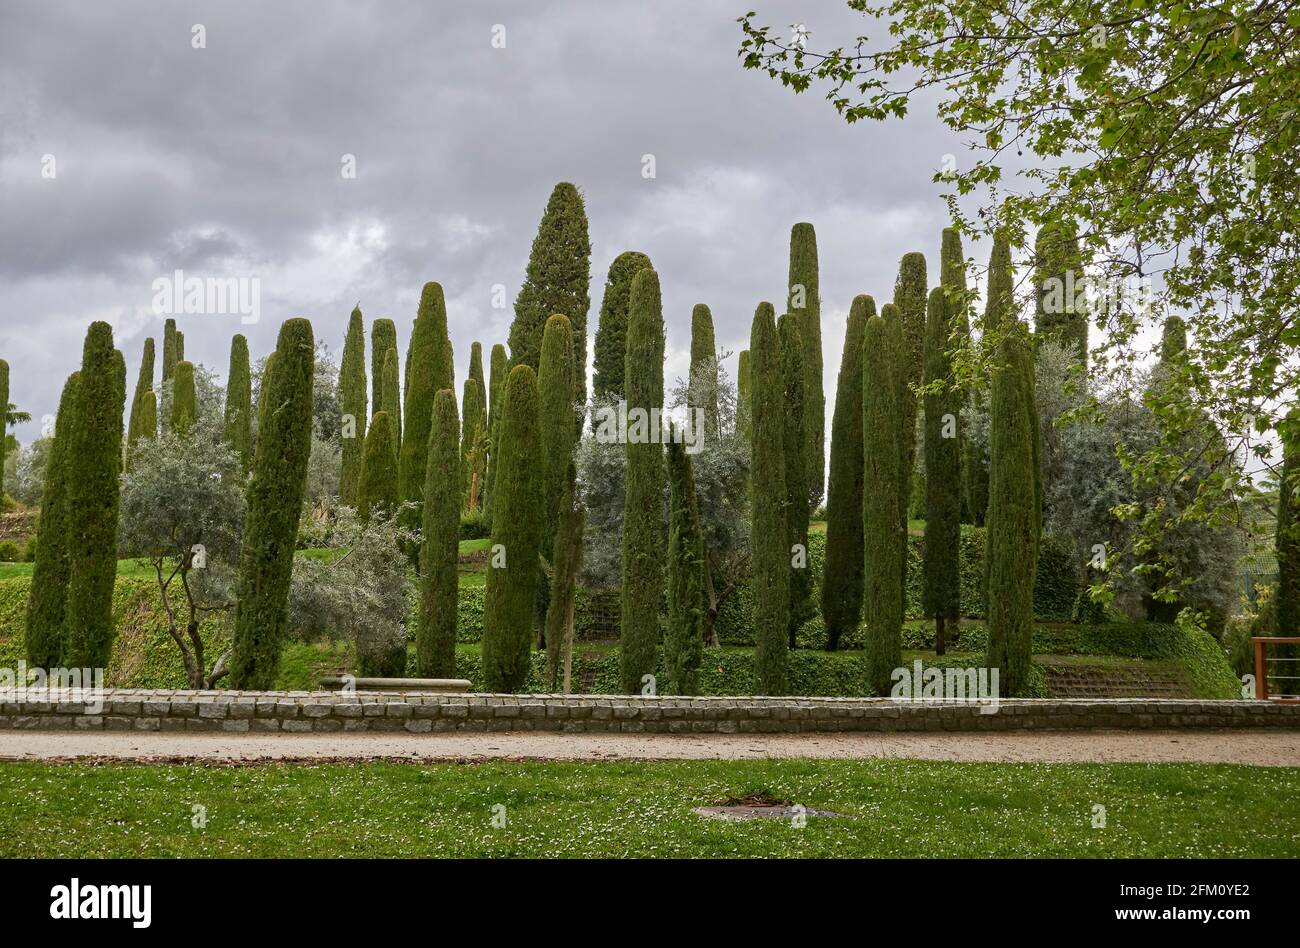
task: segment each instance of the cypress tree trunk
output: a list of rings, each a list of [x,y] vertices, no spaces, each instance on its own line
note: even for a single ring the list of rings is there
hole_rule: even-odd
[[[342,463],[340,479],[340,501],[344,506],[355,507],[368,414],[364,327],[363,317],[358,305],[351,313],[341,359],[339,379],[339,402],[343,417]]]
[[[77,426],[79,372],[72,372],[63,387],[45,474],[31,583],[26,616],[26,657],[31,666],[46,669],[61,666],[64,647],[64,628],[70,567],[71,518],[68,495],[73,435]]]
[[[827,648],[832,651],[838,648],[842,637],[856,628],[861,620],[863,589],[863,375],[862,370],[863,338],[866,322],[876,314],[874,299],[860,294],[853,301],[847,323],[841,365],[838,376],[832,430],[827,507],[826,549],[821,603],[827,634]]]
[[[545,640],[547,644],[547,676],[551,692],[558,692],[562,687],[567,694],[571,664],[577,580],[581,569],[585,513],[579,502],[575,466],[571,462],[566,475],[566,483],[552,556],[553,568],[548,610],[545,625]]]
[[[959,621],[960,597],[959,557],[960,549],[960,448],[958,439],[960,403],[954,380],[949,352],[951,331],[951,305],[942,286],[931,291],[928,302],[924,376],[925,439],[924,443],[926,475],[924,561],[924,606],[926,615],[935,618],[935,652],[943,655],[946,647],[946,623]],[[935,383],[943,383],[943,390],[935,393],[929,389]]]
[[[527,365],[513,367],[505,383],[500,434],[499,488],[496,497],[486,586],[482,662],[485,686],[489,692],[513,692],[525,686],[530,669],[530,653],[542,534],[542,488],[540,458],[539,404],[540,396],[535,372]]]
[[[142,360],[135,389],[132,397],[131,408],[127,428],[128,435],[127,454],[128,467],[131,449],[141,437],[151,437],[156,435],[156,427],[151,431],[146,429],[141,418],[141,401],[145,392],[153,390],[153,382],[155,359],[155,342],[151,336],[144,341]]]
[[[401,502],[397,487],[397,466],[391,417],[387,412],[381,411],[375,414],[368,429],[358,481],[357,511],[362,523],[368,523],[373,511],[385,518],[389,517]]]
[[[889,695],[893,670],[901,665],[901,632],[904,610],[903,589],[898,579],[902,575],[906,536],[898,517],[903,492],[901,379],[903,373],[901,321],[893,304],[885,305],[880,316],[873,316],[866,321],[863,345],[863,376],[864,485],[863,528],[865,554],[864,567],[864,604],[867,684],[872,693],[883,696]]]
[[[808,505],[810,511],[819,506],[824,495],[825,469],[825,396],[824,391],[818,255],[814,227],[809,223],[798,223],[792,227],[790,243],[789,285],[790,291],[788,311],[800,317],[803,339],[803,357],[805,414],[803,451],[806,458],[805,483],[809,492]]]
[[[622,596],[620,672],[623,693],[640,694],[644,676],[655,674],[659,634],[659,616],[663,590],[664,529],[663,516],[664,468],[659,432],[651,429],[652,414],[663,410],[664,331],[659,280],[655,270],[642,270],[632,283],[626,354],[625,379],[628,418],[622,558],[623,585]],[[633,413],[642,411],[646,417],[639,436]]]
[[[564,315],[553,315],[547,321],[541,351],[539,425],[542,443],[542,465],[544,537],[552,538],[556,535],[567,473],[573,452],[576,434],[572,401],[575,345],[569,320]]]
[[[422,677],[455,678],[455,646],[457,634],[458,560],[461,465],[458,447],[458,421],[454,395],[450,389],[442,389],[435,396],[426,470],[422,531],[420,620],[416,640],[418,674]]]
[[[738,431],[746,441],[750,441],[752,437],[752,403],[751,380],[751,359],[749,350],[743,350],[738,354],[736,423]]]
[[[422,502],[434,397],[438,390],[455,388],[452,351],[448,335],[446,311],[442,287],[434,281],[424,286],[410,344],[404,421],[400,430],[400,496],[403,502]],[[417,527],[420,521],[417,513],[410,523]]]
[[[627,250],[616,257],[609,267],[599,317],[599,323],[594,342],[594,355],[593,396],[609,398],[616,402],[625,396],[624,376],[626,351],[626,340],[632,279],[641,269],[652,269],[652,263],[644,253]]]
[[[692,311],[690,382],[689,394],[698,392],[700,397],[707,397],[704,405],[689,405],[693,409],[702,409],[704,414],[703,435],[715,443],[720,436],[718,388],[717,350],[712,316],[708,306],[704,304],[697,304]],[[694,425],[694,410],[690,421]]]
[[[489,397],[488,410],[488,459],[486,493],[484,501],[484,513],[486,521],[490,529],[493,509],[492,497],[495,487],[495,476],[499,446],[499,434],[500,422],[503,411],[503,392],[508,363],[505,347],[497,343],[491,350],[489,369],[490,373],[488,393]]]
[[[273,358],[268,361],[251,479],[247,493],[247,513],[237,577],[230,684],[239,689],[264,690],[271,688],[276,679],[285,630],[288,594],[311,443],[315,349],[311,323],[297,317],[282,324]]]
[[[1032,388],[1033,374],[1029,340],[1018,320],[1003,325],[992,382],[990,449],[990,489],[986,539],[988,666],[1000,668],[1002,695],[1018,696],[1024,693],[1030,676],[1033,621],[1033,594],[1041,524],[1034,472],[1038,431]]]
[[[173,380],[173,398],[171,424],[171,430],[178,435],[188,435],[193,429],[197,419],[197,396],[194,369],[194,365],[185,359],[177,363]]]
[[[784,421],[783,436],[785,457],[786,505],[785,509],[787,522],[786,549],[790,562],[790,601],[788,639],[789,648],[796,648],[798,630],[811,615],[811,583],[807,549],[809,516],[804,427],[806,416],[803,385],[805,377],[803,363],[802,317],[787,312],[778,320],[778,332],[782,362]]]
[[[770,302],[758,305],[751,329],[752,438],[751,489],[753,616],[756,643],[755,660],[760,694],[781,696],[787,689],[788,636],[790,596],[787,508],[784,390],[781,347]]]
[[[1083,295],[1084,279],[1083,259],[1080,251],[1076,224],[1072,219],[1047,222],[1038,232],[1035,245],[1036,331],[1039,337],[1049,339],[1071,348],[1086,366],[1089,316]]]
[[[705,556],[692,465],[684,445],[674,439],[669,443],[667,451],[670,492],[669,517],[668,580],[669,618],[664,645],[669,694],[694,695],[699,693],[699,668],[701,663],[705,630]]]
[[[70,667],[106,668],[116,633],[112,615],[112,600],[116,571],[117,530],[119,506],[119,480],[122,464],[123,419],[126,384],[124,359],[114,347],[111,327],[105,322],[92,322],[86,337],[77,392],[78,402],[68,459],[67,493],[70,519],[65,648],[63,656]]]
[[[252,435],[251,431],[252,403],[251,372],[247,339],[241,334],[236,334],[232,339],[224,416],[224,441],[240,458],[242,472],[247,475],[252,461]]]
[[[370,415],[382,410],[389,411],[389,404],[401,405],[401,395],[394,391],[390,400],[385,391],[384,363],[389,349],[398,350],[397,334],[394,322],[389,319],[377,319],[372,323],[371,344],[371,380],[372,396],[370,408]],[[394,424],[394,437],[400,441],[401,423],[400,413],[392,417],[390,412],[390,423]]]
[[[542,341],[546,321],[554,314],[563,314],[570,320],[574,341],[574,373],[572,397],[573,404],[586,404],[587,317],[590,306],[590,245],[587,219],[582,197],[573,183],[561,182],[553,189],[531,249],[525,281],[515,302],[515,316],[510,329],[509,342],[512,366],[525,364],[539,371]]]
[[[161,399],[159,407],[163,433],[169,430],[171,414],[171,387],[169,383],[173,380],[176,363],[182,359],[180,337],[176,329],[176,320],[168,317],[164,324],[162,364],[161,369]]]

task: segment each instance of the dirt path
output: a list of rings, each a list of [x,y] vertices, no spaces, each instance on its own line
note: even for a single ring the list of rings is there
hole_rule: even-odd
[[[246,762],[285,760],[326,761],[374,759],[417,761],[511,759],[548,760],[650,760],[796,758],[910,758],[951,761],[1040,762],[1211,762],[1300,767],[1300,731],[1244,731],[1117,731],[974,734],[916,733],[773,735],[626,735],[525,733],[412,735],[382,734],[258,735],[0,732],[0,760],[108,759],[153,762],[169,761]]]

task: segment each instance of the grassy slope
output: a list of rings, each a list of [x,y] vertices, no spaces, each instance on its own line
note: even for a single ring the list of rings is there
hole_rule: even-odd
[[[156,857],[177,856],[329,857],[338,856],[643,856],[786,856],[923,857],[931,856],[1294,857],[1300,854],[1300,809],[1275,805],[1300,793],[1300,770],[1219,765],[965,764],[912,761],[782,761],[572,764],[558,763],[265,765],[250,767],[0,764],[0,856]],[[809,818],[804,829],[783,820],[726,823],[699,818],[689,810],[755,791],[850,815],[852,819]],[[190,827],[194,802],[207,808],[206,829]],[[507,826],[495,830],[490,822],[495,804],[506,806]],[[1107,828],[1091,828],[1095,804],[1106,806]]]

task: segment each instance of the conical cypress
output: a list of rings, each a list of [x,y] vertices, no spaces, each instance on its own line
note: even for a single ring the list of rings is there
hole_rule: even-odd
[[[372,323],[371,340],[371,383],[372,395],[370,409],[371,415],[381,410],[388,411],[388,404],[401,405],[400,393],[394,392],[391,401],[385,393],[384,370],[384,362],[389,349],[399,350],[395,323],[390,319],[377,319]],[[389,418],[394,425],[394,436],[400,441],[401,419],[400,415]]]
[[[490,373],[488,393],[489,397],[488,433],[489,439],[487,481],[487,489],[484,504],[485,516],[490,526],[493,507],[492,495],[495,490],[495,482],[499,449],[500,420],[503,410],[504,384],[508,369],[508,360],[505,348],[502,344],[495,344],[491,350],[489,369]]]
[[[573,184],[562,181],[553,189],[531,249],[525,281],[515,302],[515,315],[509,334],[511,366],[525,364],[539,371],[542,340],[546,321],[554,314],[564,314],[569,320],[573,331],[575,372],[572,399],[574,404],[586,404],[587,317],[590,306],[590,246],[587,217],[581,195]]]
[[[946,623],[959,620],[960,590],[959,566],[961,495],[959,425],[960,397],[955,387],[949,352],[952,308],[944,288],[940,286],[931,291],[928,304],[924,375],[925,463],[926,475],[924,561],[924,610],[936,623],[936,652],[943,655],[946,639]],[[930,390],[935,383],[943,383],[942,391]]]
[[[751,440],[752,428],[751,358],[749,350],[743,350],[738,354],[736,423],[738,432],[747,440]]]
[[[888,695],[894,669],[901,665],[901,633],[904,611],[903,589],[899,581],[902,574],[905,549],[905,529],[898,518],[903,497],[903,457],[902,350],[905,345],[900,317],[892,304],[885,305],[880,316],[872,316],[865,325],[863,345],[863,376],[864,485],[863,526],[865,556],[864,565],[864,605],[867,685],[875,695]]]
[[[628,418],[622,558],[623,570],[620,670],[623,692],[630,694],[641,693],[644,676],[654,674],[659,635],[659,614],[663,582],[664,539],[662,502],[664,487],[663,451],[658,431],[651,430],[651,422],[663,408],[664,329],[659,279],[654,270],[643,270],[633,279],[627,337],[625,380]],[[639,428],[634,422],[635,413],[645,413]]]
[[[156,428],[152,431],[147,430],[142,423],[140,416],[140,402],[144,392],[152,390],[155,360],[155,342],[151,336],[144,341],[142,360],[135,389],[132,397],[130,414],[127,427],[128,437],[127,453],[128,459],[132,446],[142,437],[151,437],[156,434]]]
[[[1009,239],[1003,231],[995,233],[990,256],[986,302],[981,326],[987,345],[995,344],[1003,327],[1015,318],[1013,274]],[[968,444],[963,471],[967,516],[971,522],[985,526],[990,496],[991,443],[986,451],[973,444]],[[976,388],[968,396],[975,402],[976,411],[986,405],[991,395],[986,389]]]
[[[169,430],[171,418],[171,385],[174,375],[175,366],[183,357],[180,352],[181,345],[175,319],[169,317],[164,324],[161,376],[161,402],[159,406],[164,432]]]
[[[486,381],[483,368],[482,353],[482,348],[481,343],[477,341],[473,341],[471,345],[471,352],[468,373],[467,377],[472,378],[479,382],[483,387],[486,393]]]
[[[454,388],[453,356],[448,334],[446,309],[441,285],[430,281],[424,287],[410,342],[410,369],[407,379],[407,396],[404,406],[405,414],[400,436],[400,496],[403,501],[421,502],[423,493],[434,397],[437,391]]]
[[[807,500],[809,496],[806,477],[804,425],[806,421],[803,360],[805,350],[802,334],[804,317],[788,312],[779,318],[777,325],[782,359],[784,422],[783,434],[785,455],[787,541],[786,546],[790,559],[791,572],[790,583],[789,648],[796,648],[797,631],[812,614],[810,573],[807,554],[809,514]]]
[[[643,269],[652,269],[652,263],[645,254],[634,251],[626,251],[614,259],[608,270],[594,344],[593,396],[610,397],[616,401],[624,397],[624,378],[627,330],[631,285],[636,273]]]
[[[251,478],[247,493],[247,511],[237,578],[230,683],[237,689],[266,690],[275,683],[285,631],[288,594],[311,445],[315,348],[311,324],[307,319],[295,318],[283,323],[273,358],[268,363]]]
[[[379,411],[372,419],[367,433],[358,483],[357,509],[363,523],[368,523],[373,511],[384,517],[390,516],[400,502],[397,481],[397,465],[391,417],[387,412]]]
[[[417,673],[422,677],[455,678],[455,646],[457,634],[458,554],[460,500],[462,490],[457,411],[454,394],[450,389],[442,389],[435,395],[428,448],[422,529],[420,591],[420,619],[416,640]]]
[[[116,633],[111,610],[116,567],[119,484],[122,462],[123,418],[126,384],[124,359],[114,347],[111,327],[105,322],[93,322],[87,334],[78,386],[78,401],[68,463],[67,495],[70,513],[68,594],[64,658],[70,667],[106,668]]]
[[[990,448],[990,489],[986,539],[988,666],[1000,668],[1001,693],[1010,696],[1023,695],[1030,671],[1033,622],[1033,597],[1040,529],[1035,467],[1038,426],[1032,390],[1033,373],[1030,346],[1024,325],[1013,319],[1003,325],[992,382]]]
[[[246,475],[252,462],[252,394],[249,352],[247,340],[242,334],[237,334],[232,338],[224,415],[223,440],[240,458],[242,471]]]
[[[540,396],[535,372],[527,364],[513,367],[505,383],[500,438],[500,472],[495,500],[485,599],[482,665],[486,689],[490,692],[514,692],[525,684],[530,670],[530,655],[542,533],[542,488],[540,458],[539,404]]]
[[[864,471],[863,438],[863,335],[867,321],[876,315],[874,299],[860,294],[853,301],[847,323],[841,365],[838,376],[831,438],[824,573],[821,593],[822,613],[826,625],[828,650],[836,650],[843,635],[855,629],[861,620],[863,591],[863,483]]]
[[[1080,361],[1086,361],[1088,344],[1088,312],[1083,292],[1085,276],[1075,221],[1068,220],[1053,220],[1040,228],[1036,239],[1035,256],[1036,315],[1035,326],[1039,338],[1053,340],[1072,349]]]
[[[704,304],[696,304],[692,312],[690,378],[691,382],[689,392],[711,393],[704,405],[691,405],[692,409],[703,409],[703,434],[712,441],[716,441],[720,432],[719,420],[717,350],[712,316],[708,306]],[[691,424],[695,422],[692,412]]]
[[[357,305],[351,313],[342,353],[338,384],[340,408],[343,416],[342,449],[340,484],[340,503],[350,507],[356,507],[357,490],[366,431],[366,421],[368,413],[364,326],[362,313]]]
[[[790,620],[790,557],[788,540],[785,429],[783,359],[772,304],[764,302],[756,310],[751,331],[752,439],[751,490],[753,614],[756,648],[756,665],[760,695],[781,695],[787,691],[788,631]]]
[[[157,399],[153,390],[142,392],[139,405],[139,432],[136,442],[156,437],[158,428]]]
[[[486,414],[486,397],[481,379],[470,376],[464,381],[462,400],[464,411],[464,424],[461,434],[460,450],[462,462],[461,488],[464,495],[462,504],[469,505],[472,493],[475,510],[480,505],[483,489],[485,453],[481,452],[481,442],[485,436]]]
[[[906,534],[908,516],[907,506],[912,495],[912,482],[917,473],[916,434],[919,404],[916,388],[921,383],[927,315],[927,265],[923,254],[913,251],[902,258],[894,292],[894,303],[900,317],[904,346],[902,412],[903,447],[904,451],[903,508],[900,514]],[[904,556],[904,587],[907,564]]]
[[[184,436],[193,430],[197,417],[197,397],[194,368],[193,363],[182,359],[175,367],[171,425],[171,431]]]
[[[825,396],[824,391],[818,254],[814,227],[809,222],[793,225],[790,242],[789,287],[790,291],[788,310],[800,318],[803,341],[804,401],[804,452],[806,459],[805,482],[809,492],[807,504],[810,510],[820,505],[824,495],[825,469]]]
[[[63,388],[55,424],[54,438],[47,461],[26,619],[26,658],[32,666],[46,669],[61,666],[64,644],[64,629],[70,567],[71,515],[68,496],[73,436],[77,423],[79,371],[69,376]]]
[[[691,461],[683,443],[674,439],[669,443],[667,453],[670,491],[669,516],[668,581],[669,618],[664,646],[669,693],[692,696],[699,693],[699,667],[702,659],[705,618],[705,571],[704,548]]]
[[[544,537],[555,537],[567,473],[575,443],[576,434],[571,396],[573,391],[574,351],[573,335],[569,320],[564,315],[554,315],[547,321],[541,350],[539,424],[542,443],[542,460]]]

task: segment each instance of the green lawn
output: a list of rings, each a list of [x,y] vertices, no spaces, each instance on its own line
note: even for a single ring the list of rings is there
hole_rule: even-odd
[[[0,763],[0,857],[344,856],[547,857],[552,856],[1063,857],[1294,857],[1300,854],[1300,809],[1279,804],[1300,796],[1300,770],[1221,765],[965,764],[901,761],[765,761],[738,762],[401,764],[384,763],[229,767]],[[700,818],[690,808],[760,791],[810,807],[833,809],[849,818],[810,818],[802,829],[784,820],[726,823]],[[207,828],[190,826],[195,805],[206,807]],[[1106,807],[1106,828],[1092,828],[1096,805]],[[504,806],[505,827],[492,827],[496,805]]]

